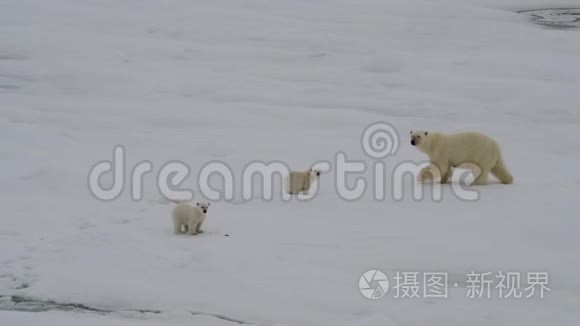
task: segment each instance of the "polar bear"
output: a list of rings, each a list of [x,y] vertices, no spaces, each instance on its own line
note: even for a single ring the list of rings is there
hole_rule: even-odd
[[[285,188],[287,193],[292,195],[296,195],[301,192],[307,196],[311,185],[311,184],[318,180],[322,170],[314,169],[310,169],[307,171],[293,171],[288,174],[285,178]]]
[[[198,233],[202,233],[201,227],[205,219],[210,203],[196,203],[196,207],[189,203],[184,202],[177,204],[172,213],[175,234],[187,233],[191,235],[195,235]]]
[[[454,134],[446,134],[434,132],[420,131],[411,131],[411,145],[415,146],[421,151],[427,154],[431,162],[430,166],[422,170],[420,177],[423,182],[427,174],[434,176],[433,170],[436,170],[441,178],[441,183],[446,183],[450,180],[454,167],[468,168],[472,170],[475,177],[474,184],[479,185],[484,185],[488,183],[488,175],[490,172],[503,184],[512,184],[513,178],[507,169],[502,157],[500,147],[494,140],[483,134],[474,132],[466,132]]]

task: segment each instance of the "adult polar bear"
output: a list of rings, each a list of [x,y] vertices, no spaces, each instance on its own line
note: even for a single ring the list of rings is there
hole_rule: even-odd
[[[441,183],[447,183],[451,177],[454,167],[465,166],[469,166],[477,171],[473,171],[475,176],[474,184],[479,185],[484,185],[488,183],[488,174],[491,172],[502,184],[512,184],[513,178],[507,169],[503,160],[499,145],[492,139],[485,135],[474,132],[466,132],[454,134],[446,134],[434,132],[420,131],[411,131],[411,144],[428,155],[431,162],[437,169],[441,177]],[[426,173],[430,173],[433,177],[432,165],[421,172],[421,180],[423,181]]]

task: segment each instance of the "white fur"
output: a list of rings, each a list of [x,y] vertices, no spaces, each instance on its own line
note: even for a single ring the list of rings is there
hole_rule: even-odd
[[[441,183],[446,183],[450,180],[454,167],[461,167],[470,168],[473,172],[475,177],[474,184],[483,185],[488,183],[488,174],[491,173],[503,184],[512,184],[513,178],[507,169],[502,158],[500,147],[494,140],[485,135],[474,132],[468,132],[453,134],[445,134],[434,132],[416,131],[411,133],[412,140],[417,148],[428,155],[431,162],[431,165],[423,170],[419,176],[422,182],[430,177],[436,177],[440,176]]]
[[[285,188],[286,192],[292,195],[296,195],[302,192],[303,194],[308,195],[309,190],[311,185],[318,180],[321,171],[316,169],[310,169],[307,171],[293,171],[285,177]]]
[[[191,235],[195,235],[198,233],[202,233],[201,227],[205,219],[208,208],[210,204],[208,203],[198,203],[194,206],[189,203],[179,203],[173,210],[172,214],[174,226],[174,230],[175,234],[187,233]],[[206,213],[203,213],[205,209]]]

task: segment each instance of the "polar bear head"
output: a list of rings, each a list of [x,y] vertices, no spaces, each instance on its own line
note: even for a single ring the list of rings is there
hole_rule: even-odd
[[[311,169],[313,168],[309,169],[309,173],[310,177],[311,180],[315,180],[318,179],[321,173],[321,170],[319,169]]]
[[[201,209],[204,214],[206,214],[210,205],[210,203],[198,202],[195,204]]]
[[[420,130],[418,131],[412,131],[410,132],[411,136],[411,145],[415,146],[420,149],[420,150],[425,151],[425,149],[429,148],[430,141],[432,140],[430,136],[431,135],[428,131]]]

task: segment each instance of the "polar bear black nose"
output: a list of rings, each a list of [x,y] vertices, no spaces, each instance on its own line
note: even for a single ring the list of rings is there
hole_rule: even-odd
[[[416,142],[415,144],[415,139],[412,139],[411,141],[411,145],[415,146]]]
[[[207,211],[205,208],[203,211],[204,215]]]

